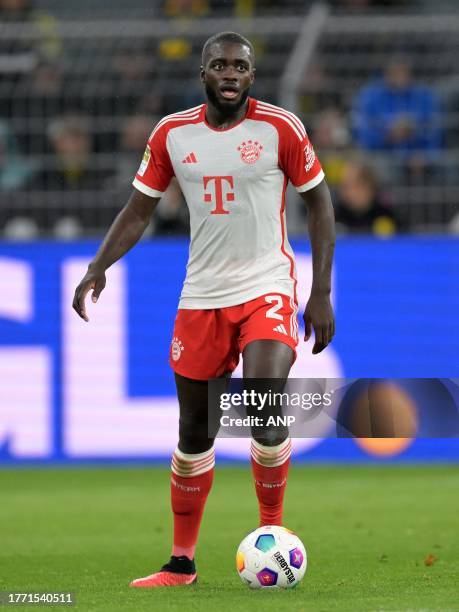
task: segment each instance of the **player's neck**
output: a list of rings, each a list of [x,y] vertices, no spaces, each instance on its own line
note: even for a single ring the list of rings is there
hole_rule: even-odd
[[[206,120],[210,126],[216,129],[227,129],[240,122],[245,116],[247,114],[249,101],[247,100],[235,113],[229,114],[223,113],[208,101],[206,109]]]

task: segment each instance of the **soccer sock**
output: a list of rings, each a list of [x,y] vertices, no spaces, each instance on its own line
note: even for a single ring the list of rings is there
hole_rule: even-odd
[[[213,447],[207,451],[197,454],[185,454],[177,448],[172,456],[171,475],[171,502],[174,518],[174,531],[172,556],[185,556],[193,560],[201,521],[207,497],[212,485],[215,461],[215,453]]]
[[[259,504],[260,526],[269,525],[282,525],[283,499],[286,485],[291,452],[291,441],[288,437],[283,443],[270,447],[263,445],[252,439],[251,450],[251,458],[256,492]]]

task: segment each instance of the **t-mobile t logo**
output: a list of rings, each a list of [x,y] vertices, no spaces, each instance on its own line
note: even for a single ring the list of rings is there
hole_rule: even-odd
[[[231,191],[227,191],[224,195],[223,188],[223,183],[228,184],[230,189],[234,189],[233,176],[204,176],[203,179],[204,188],[205,190],[210,182],[214,181],[214,194],[206,192],[204,194],[204,202],[215,202],[215,207],[211,212],[211,214],[229,214],[229,211],[224,208],[224,200],[229,202],[234,200],[234,193]]]

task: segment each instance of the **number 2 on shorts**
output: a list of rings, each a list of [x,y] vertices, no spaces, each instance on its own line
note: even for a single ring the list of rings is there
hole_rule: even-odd
[[[277,295],[269,295],[265,297],[265,301],[269,303],[274,305],[266,311],[266,317],[275,319],[283,321],[283,316],[277,313],[283,307],[283,301],[281,296]]]

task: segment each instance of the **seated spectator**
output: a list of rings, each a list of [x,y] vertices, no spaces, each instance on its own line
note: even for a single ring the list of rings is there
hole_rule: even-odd
[[[378,190],[377,180],[371,168],[360,162],[355,161],[347,163],[335,199],[335,216],[338,230],[348,233],[371,233],[381,236],[387,236],[396,232],[398,224],[394,214],[389,208],[383,205]]]
[[[35,236],[38,230],[32,219],[29,224],[26,202],[20,192],[31,179],[36,171],[36,164],[22,155],[19,151],[16,138],[7,122],[0,120],[0,230],[5,238],[12,239],[24,239]]]
[[[337,87],[326,66],[318,57],[314,57],[303,76],[303,80],[300,88],[299,97],[299,110],[306,115],[317,113],[330,106],[339,106],[341,102],[342,92]]]
[[[157,55],[160,60],[158,64],[158,81],[165,92],[166,113],[178,111],[177,96],[170,92],[167,85],[172,75],[183,74],[183,67],[192,56],[193,44],[186,32],[188,22],[199,19],[207,15],[209,11],[208,0],[164,0],[162,4],[162,12],[164,16],[182,24],[182,33],[167,35],[158,42]]]
[[[142,44],[135,44],[131,42],[119,48],[112,60],[112,70],[111,79],[109,84],[112,92],[116,92],[116,97],[113,101],[114,105],[113,110],[114,114],[124,115],[134,113],[139,102],[151,89],[151,84],[156,70],[157,64],[155,53],[146,46]]]
[[[32,154],[41,155],[49,152],[49,145],[44,117],[55,117],[64,114],[76,113],[80,110],[78,106],[79,100],[71,94],[70,88],[66,86],[61,68],[58,64],[49,62],[41,62],[29,77],[22,80],[15,89],[12,99],[12,107],[10,115],[22,121],[24,117],[30,118],[27,128],[20,135],[23,148]]]
[[[155,124],[150,117],[143,115],[138,115],[126,119],[122,127],[119,151],[117,158],[117,173],[111,185],[114,189],[114,200],[118,202],[126,202],[132,190],[132,182],[143,154],[147,140]],[[188,211],[177,181],[173,179],[169,187],[156,208],[152,221],[152,228],[155,234],[168,235],[187,233],[189,228]]]
[[[0,24],[25,25],[33,26],[36,36],[30,36],[27,31],[18,36],[13,30],[12,36],[0,36],[0,73],[2,82],[16,82],[21,75],[28,74],[36,67],[40,58],[54,59],[59,55],[62,45],[57,33],[57,22],[50,14],[35,10],[33,0],[0,0]]]
[[[150,116],[144,115],[135,115],[124,120],[121,127],[120,140],[117,146],[116,165],[114,169],[116,174],[110,182],[115,193],[114,197],[119,201],[127,201],[132,189],[132,181],[139,166],[149,136],[156,123]]]
[[[413,79],[411,66],[406,58],[399,57],[391,59],[386,66],[383,78],[367,85],[358,95],[353,104],[353,124],[356,142],[361,148],[366,150],[390,152],[405,162],[409,175],[420,175],[441,147],[442,139],[440,124],[440,105],[436,94],[429,87],[416,83]]]
[[[100,193],[104,188],[112,171],[98,166],[93,155],[92,136],[88,119],[82,116],[65,116],[52,121],[48,128],[48,136],[52,147],[53,153],[45,165],[28,187],[31,192],[36,191],[42,194],[43,204],[47,210],[41,209],[41,216],[38,221],[40,226],[48,229],[63,215],[73,216],[88,228],[102,227],[112,220],[114,214],[113,207],[105,207]]]
[[[100,186],[101,174],[91,162],[92,138],[88,120],[81,116],[66,116],[54,120],[48,127],[48,138],[53,150],[53,157],[37,178],[35,184],[40,185],[42,189],[48,190],[96,189]]]
[[[0,121],[0,192],[6,192],[21,189],[36,171],[36,165],[31,161],[26,159],[19,153],[16,140],[12,131],[5,121]]]
[[[162,116],[168,114],[166,105],[162,91],[155,83],[155,87],[142,97],[137,106],[136,111],[137,112],[142,115],[146,115],[151,117]]]
[[[164,235],[168,236],[185,234],[189,234],[189,213],[179,185],[177,180],[173,178],[167,190],[161,199],[154,213],[153,218],[154,233],[157,235]]]
[[[350,134],[345,115],[339,108],[334,107],[330,107],[317,114],[312,124],[312,140],[315,148],[318,152],[329,186],[333,188],[340,182],[349,156]]]
[[[38,61],[38,54],[33,42],[30,38],[23,36],[6,37],[0,36],[0,74],[2,82],[14,83],[21,75],[29,73],[34,69]],[[6,24],[25,24],[32,22],[32,10],[31,3],[27,0],[0,0],[0,24],[4,26]]]
[[[163,7],[163,13],[165,17],[184,19],[189,18],[199,18],[207,15],[209,11],[209,5],[207,0],[164,0]]]
[[[0,17],[2,22],[12,22],[17,23],[26,22],[29,18],[30,14],[32,11],[32,3],[28,0],[0,0]]]

